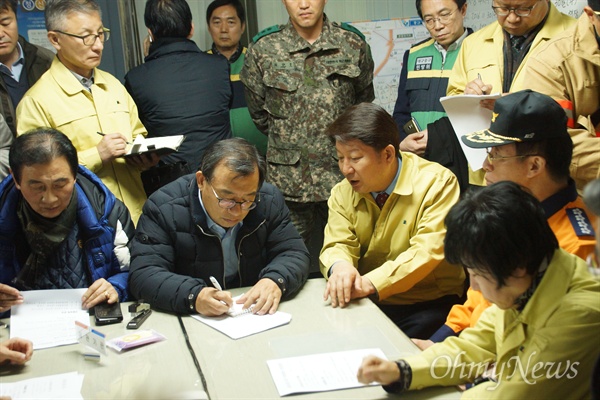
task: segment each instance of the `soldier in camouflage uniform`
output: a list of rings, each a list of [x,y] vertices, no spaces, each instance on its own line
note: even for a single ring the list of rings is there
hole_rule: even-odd
[[[267,179],[283,192],[294,224],[307,244],[316,218],[324,225],[327,218],[327,200],[333,186],[343,178],[339,171],[334,147],[324,132],[328,125],[332,122],[349,106],[363,102],[370,102],[374,99],[373,76],[374,65],[369,47],[361,33],[350,25],[331,23],[323,11],[326,0],[282,0],[290,17],[288,24],[271,27],[260,32],[249,47],[240,77],[246,88],[245,92],[249,110],[257,127],[268,136],[268,148],[267,152],[268,172]]]

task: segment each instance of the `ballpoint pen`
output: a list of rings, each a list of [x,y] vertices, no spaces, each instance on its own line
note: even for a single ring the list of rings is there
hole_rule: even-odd
[[[106,136],[106,134],[101,132],[97,132],[98,135],[102,136]],[[126,141],[126,144],[131,145],[133,144],[128,141]]]
[[[221,291],[223,290],[219,283],[216,279],[215,277],[211,276],[209,278],[214,287],[218,290]]]
[[[223,290],[221,286],[218,281],[217,281],[215,277],[211,276],[209,278],[214,287],[218,290],[221,291]],[[222,300],[219,301],[225,305],[227,305],[227,303]]]

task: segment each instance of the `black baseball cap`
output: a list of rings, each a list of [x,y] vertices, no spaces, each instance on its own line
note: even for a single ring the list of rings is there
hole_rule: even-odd
[[[565,112],[559,104],[549,96],[530,90],[523,90],[502,97],[496,100],[489,129],[474,132],[460,137],[467,146],[474,148],[481,148],[494,147],[519,142],[533,142],[568,135],[567,126],[567,117]]]

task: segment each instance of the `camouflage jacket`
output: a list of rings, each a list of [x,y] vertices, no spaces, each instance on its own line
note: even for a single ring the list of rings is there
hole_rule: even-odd
[[[373,75],[374,65],[369,47],[362,35],[352,27],[331,23],[325,16],[322,34],[312,45],[300,36],[290,23],[266,29],[255,37],[248,50],[240,77],[246,88],[246,98],[251,115],[257,127],[268,136],[267,162],[268,166],[267,179],[283,192],[286,200],[298,202],[311,202],[326,201],[333,186],[343,178],[337,164],[335,148],[323,131],[349,106],[374,100]]]

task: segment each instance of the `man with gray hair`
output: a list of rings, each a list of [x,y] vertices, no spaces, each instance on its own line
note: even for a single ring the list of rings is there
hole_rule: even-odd
[[[115,77],[97,68],[101,61],[105,42],[109,39],[110,31],[102,23],[100,6],[93,0],[53,0],[46,3],[45,18],[49,41],[58,52],[50,68],[24,96],[17,109],[17,135],[41,126],[58,128],[72,140],[78,152],[79,162],[97,175],[104,183],[129,209],[133,220],[137,222],[146,198],[139,172],[157,163],[158,157],[147,158],[139,156],[125,160],[122,156],[128,151],[127,145],[139,135],[147,135],[146,130],[140,121],[135,103],[124,87]]]
[[[180,313],[198,313],[208,316],[223,315],[233,304],[231,294],[223,289],[254,285],[237,302],[259,314],[275,313],[280,301],[296,293],[307,279],[309,264],[308,252],[298,232],[290,220],[283,196],[278,189],[264,181],[265,163],[255,147],[240,137],[216,142],[206,149],[200,169],[193,175],[184,176],[153,193],[144,206],[133,243],[130,283],[132,294],[147,301],[155,308]],[[216,279],[220,285],[209,286]]]

